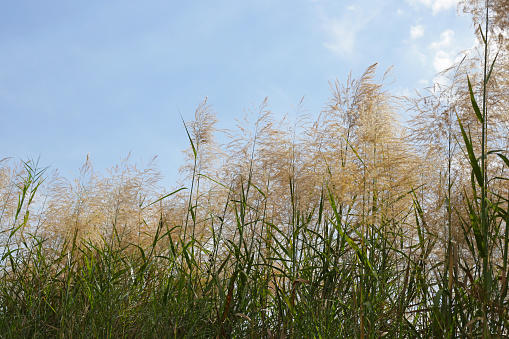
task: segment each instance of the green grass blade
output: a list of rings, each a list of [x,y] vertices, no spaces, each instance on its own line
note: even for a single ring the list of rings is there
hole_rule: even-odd
[[[472,105],[472,106],[479,121],[482,125],[484,123],[484,119],[482,114],[480,110],[476,101],[471,83],[469,77],[467,76],[469,90],[470,98]]]
[[[167,194],[151,203],[146,206],[142,208],[142,210],[164,199],[179,192],[179,191],[187,189],[186,187],[182,187],[182,188],[176,190],[168,194]]]
[[[484,181],[483,175],[480,167],[479,166],[477,158],[475,156],[470,138],[468,137],[460,120],[458,116],[458,121],[467,151],[472,169],[477,181],[479,185],[479,186],[483,187]]]
[[[490,67],[490,69],[485,81],[485,86],[487,85],[492,73],[494,66],[499,54],[499,53],[498,51]]]
[[[185,122],[181,116],[181,118],[183,123],[189,140],[191,144],[194,156],[194,159],[197,159],[197,152],[194,143],[186,125]]]

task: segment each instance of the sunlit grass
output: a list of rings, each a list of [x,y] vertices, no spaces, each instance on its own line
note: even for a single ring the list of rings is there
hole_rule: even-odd
[[[390,72],[375,82],[376,65],[370,66],[360,78],[331,84],[332,98],[315,122],[302,113],[293,124],[276,121],[266,102],[248,113],[236,130],[226,132],[227,143],[219,146],[214,139],[216,116],[205,100],[197,109],[194,121],[184,123],[190,145],[187,162],[181,169],[185,184],[168,193],[160,193],[159,174],[151,164],[141,169],[127,160],[103,176],[94,171],[88,158],[77,179],[69,182],[40,168],[35,160],[14,164],[5,159],[0,162],[0,221],[1,229],[0,306],[0,338],[386,338],[503,337],[509,335],[507,287],[509,245],[507,167],[507,148],[490,148],[499,141],[490,131],[498,116],[488,116],[490,76],[495,61],[489,58],[486,41],[482,86],[465,79],[467,91],[458,90],[455,104],[447,107],[437,95],[413,101],[417,112],[410,140],[397,122],[397,108],[402,102],[387,91],[384,84]]]

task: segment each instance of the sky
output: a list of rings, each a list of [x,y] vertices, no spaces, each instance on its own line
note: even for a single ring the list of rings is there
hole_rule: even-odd
[[[42,166],[57,170],[68,179],[74,177],[89,156],[96,171],[103,172],[130,154],[132,163],[146,163],[157,155],[157,164],[164,177],[162,184],[169,189],[178,177],[178,169],[184,158],[181,152],[188,147],[188,139],[181,118],[191,120],[198,105],[206,98],[216,112],[220,128],[232,128],[245,110],[259,106],[267,96],[270,109],[279,116],[292,113],[304,96],[304,110],[316,118],[331,95],[329,83],[338,80],[344,84],[350,72],[358,78],[369,65],[379,62],[378,75],[393,65],[395,81],[389,88],[395,95],[409,95],[438,81],[436,74],[461,57],[460,52],[473,46],[475,39],[469,15],[458,15],[456,0],[244,0],[190,0],[186,1],[138,0],[39,1],[38,0],[3,1],[0,5],[0,159],[7,157],[24,160],[39,158]]]

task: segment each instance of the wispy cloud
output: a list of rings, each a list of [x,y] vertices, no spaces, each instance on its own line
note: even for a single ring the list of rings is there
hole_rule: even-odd
[[[430,46],[434,51],[433,65],[436,71],[439,72],[453,65],[454,61],[454,53],[451,49],[451,45],[453,41],[454,37],[454,31],[447,29],[441,33],[439,41],[432,42]]]
[[[431,44],[431,47],[435,49],[443,48],[448,47],[450,46],[454,38],[454,31],[450,29],[448,29],[443,32],[442,32],[440,36],[440,40]]]
[[[424,35],[425,30],[424,26],[420,25],[415,25],[417,26],[411,26],[410,29],[410,35],[412,40],[418,39]]]
[[[453,65],[454,62],[452,53],[441,50],[440,50],[435,53],[435,54],[433,62],[433,65],[436,71],[439,72],[444,70],[448,68]]]
[[[360,30],[360,26],[356,29],[352,29],[348,24],[340,20],[331,20],[324,24],[326,30],[330,36],[330,42],[324,43],[324,46],[335,53],[340,55],[345,56],[353,54],[355,41],[357,32]]]
[[[325,15],[322,19],[322,24],[323,28],[329,37],[328,41],[324,43],[324,47],[345,58],[354,56],[356,44],[359,32],[365,28],[373,16],[362,11],[358,8],[352,5],[346,7],[348,13],[343,14],[341,18],[331,18]]]
[[[408,0],[409,3],[414,5],[421,4],[432,9],[432,11],[433,15],[434,15],[442,11],[448,10],[456,7],[459,1],[460,0]]]

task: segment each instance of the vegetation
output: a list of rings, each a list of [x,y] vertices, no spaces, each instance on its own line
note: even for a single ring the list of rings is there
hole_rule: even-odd
[[[375,63],[360,78],[331,83],[332,98],[315,121],[299,111],[295,122],[277,121],[265,100],[260,107],[247,112],[235,131],[216,131],[216,114],[206,100],[197,108],[194,121],[184,123],[190,141],[186,164],[181,167],[183,183],[170,193],[161,193],[159,173],[152,162],[140,170],[127,159],[104,176],[94,171],[89,159],[73,182],[49,173],[32,160],[17,164],[5,159],[0,162],[0,255],[0,338],[147,338],[154,337],[187,338],[356,338],[509,337],[508,263],[509,247],[509,206],[507,86],[508,57],[506,1],[493,1],[488,7],[469,0],[463,7],[472,13],[475,23],[486,22],[478,31],[483,51],[472,50],[463,61],[445,73],[451,76],[451,86],[431,89],[415,99],[396,98],[387,89],[390,70],[377,80]],[[401,109],[416,112],[406,131],[397,121]],[[225,144],[216,143],[215,134],[222,133]]]

